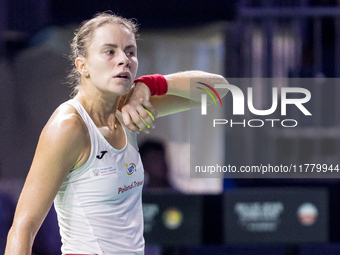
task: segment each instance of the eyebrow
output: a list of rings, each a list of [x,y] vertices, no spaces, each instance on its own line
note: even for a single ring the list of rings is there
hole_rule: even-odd
[[[113,48],[117,48],[119,47],[115,44],[105,43],[107,44],[104,44],[100,47],[103,48],[109,47]],[[137,48],[137,46],[133,44],[127,46],[123,49],[126,50],[127,50],[131,48]]]

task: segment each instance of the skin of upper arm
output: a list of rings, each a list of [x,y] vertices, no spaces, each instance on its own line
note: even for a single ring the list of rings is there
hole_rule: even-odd
[[[84,153],[84,148],[87,148],[88,142],[87,130],[78,115],[70,111],[70,106],[65,107],[62,109],[58,109],[52,116],[41,133],[33,161],[23,189],[19,199],[14,219],[13,226],[29,229],[34,236],[48,212],[52,204],[58,190],[64,180],[68,174],[81,159]]]

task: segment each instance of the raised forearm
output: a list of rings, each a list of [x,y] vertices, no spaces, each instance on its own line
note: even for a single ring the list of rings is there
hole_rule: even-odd
[[[166,94],[158,95],[153,96],[149,87],[140,80],[135,84],[135,88],[130,93],[128,102],[122,107],[123,118],[126,126],[133,131],[138,131],[131,123],[131,117],[143,131],[145,129],[145,125],[140,120],[138,113],[151,125],[152,121],[143,107],[148,109],[156,116],[164,116],[178,112],[185,111],[194,108],[199,107],[201,103],[201,95],[205,91],[196,87],[207,89],[207,85],[214,88],[215,84],[226,84],[228,83],[224,77],[220,75],[195,70],[193,71],[187,71],[164,75],[166,82],[165,87],[167,85]],[[228,91],[227,89],[215,89],[220,98],[224,97]],[[212,104],[213,100],[209,97],[207,101],[208,104]],[[164,85],[156,83],[151,83],[151,86],[155,86]],[[136,113],[130,109],[137,109]],[[138,105],[144,106],[138,108]]]
[[[166,75],[165,74],[168,84],[168,90],[167,95],[173,95],[184,98],[189,99],[195,102],[200,102],[201,98],[202,90],[196,88],[199,87],[206,88],[202,83],[209,85],[213,87],[217,84],[228,84],[227,80],[221,75],[209,73],[201,71],[187,71]],[[215,89],[221,98],[225,96],[228,91],[227,89]]]

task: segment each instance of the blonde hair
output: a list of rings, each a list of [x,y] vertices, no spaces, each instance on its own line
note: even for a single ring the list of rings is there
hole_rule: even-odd
[[[80,76],[81,76],[74,63],[77,57],[80,56],[86,57],[87,52],[87,48],[93,38],[93,35],[96,29],[104,25],[109,24],[117,24],[121,25],[125,27],[137,37],[138,26],[136,22],[131,19],[127,19],[109,12],[103,12],[95,15],[92,19],[84,21],[76,31],[73,39],[71,45],[71,52],[69,58],[72,64],[72,68],[69,73],[67,78],[69,83],[73,89],[71,95],[72,97],[76,95],[79,89],[80,85]]]

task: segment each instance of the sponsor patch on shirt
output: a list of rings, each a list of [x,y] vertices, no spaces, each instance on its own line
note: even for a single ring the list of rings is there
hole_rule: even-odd
[[[144,180],[140,180],[142,181],[135,181],[130,183],[132,184],[128,185],[124,185],[124,187],[119,187],[118,190],[118,194],[123,193],[127,191],[137,187],[143,185]]]
[[[106,166],[108,167],[97,168],[93,169],[92,172],[92,176],[95,177],[101,176],[105,176],[113,174],[116,174],[117,173],[117,169],[113,166]]]

